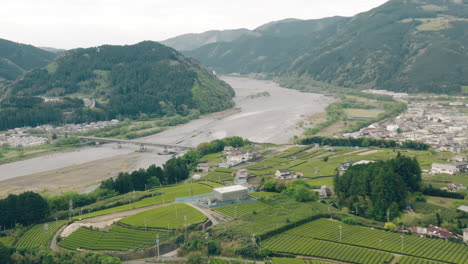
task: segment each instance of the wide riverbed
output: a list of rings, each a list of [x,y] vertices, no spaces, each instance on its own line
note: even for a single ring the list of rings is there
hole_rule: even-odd
[[[140,141],[172,144],[195,147],[200,143],[228,136],[240,136],[255,142],[287,143],[295,135],[301,135],[303,130],[297,127],[297,123],[305,117],[321,111],[334,99],[322,95],[310,93],[303,93],[298,91],[282,88],[274,82],[239,77],[223,76],[222,79],[231,85],[236,93],[235,101],[237,110],[227,114],[223,113],[212,114],[179,126],[168,129],[158,134],[138,139]],[[9,185],[14,185],[17,178],[22,180],[22,187],[27,177],[21,176],[42,173],[36,177],[46,177],[43,172],[56,173],[56,170],[73,166],[79,168],[77,165],[114,157],[112,156],[132,155],[132,165],[129,169],[145,168],[154,163],[161,165],[171,156],[163,156],[156,154],[162,150],[155,149],[151,152],[138,153],[135,157],[136,146],[124,145],[119,149],[114,143],[99,147],[87,148],[72,152],[60,153],[7,164],[0,165],[0,189],[8,190]],[[107,164],[101,163],[102,169],[93,182],[85,183],[77,188],[93,184],[97,181],[112,176],[110,171],[104,174]],[[252,96],[266,91],[270,96]],[[39,191],[38,186],[30,186],[30,189]]]

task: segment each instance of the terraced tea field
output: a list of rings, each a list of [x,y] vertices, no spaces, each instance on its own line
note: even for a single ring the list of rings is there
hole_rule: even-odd
[[[272,260],[273,264],[330,264],[330,262],[325,262],[317,260],[309,260],[297,258],[279,258],[273,257]]]
[[[430,260],[413,257],[407,256],[401,256],[396,262],[396,264],[444,264],[447,262],[432,261]]]
[[[212,188],[202,184],[196,183],[192,183],[190,184],[183,184],[175,186],[167,187],[160,189],[156,189],[155,192],[162,192],[162,195],[156,195],[152,197],[145,198],[137,202],[115,207],[90,213],[88,214],[84,214],[81,216],[83,219],[102,215],[124,211],[148,206],[157,204],[161,204],[175,201],[176,198],[201,194],[213,192]],[[80,217],[75,217],[76,220]]]
[[[207,217],[192,207],[188,205],[182,203],[180,204],[174,204],[162,207],[157,208],[139,213],[129,217],[122,219],[118,222],[124,223],[122,224],[138,227],[142,227],[168,229],[183,227],[183,226],[188,225],[188,226],[206,221]]]
[[[48,247],[53,237],[58,230],[69,221],[65,220],[61,220],[59,221],[55,221],[41,224],[37,224],[33,226],[25,232],[15,244],[16,247],[20,248],[35,247],[33,246],[44,247]]]
[[[389,253],[377,250],[347,245],[331,242],[318,240],[313,238],[306,237],[302,237],[295,235],[287,234],[287,232],[275,236],[266,240],[262,243],[264,247],[276,252],[282,252],[324,258],[353,263],[366,264],[379,264],[388,263],[393,257],[393,255]]]
[[[260,212],[260,211],[267,210],[272,208],[271,206],[263,202],[259,201],[254,201],[256,202],[242,203],[238,204],[234,204],[218,207],[212,209],[232,218],[242,217],[243,216]]]
[[[326,219],[320,219],[286,231],[280,235],[282,239],[290,239],[295,238],[306,243],[315,243],[316,240],[333,242],[378,250],[381,250],[433,260],[460,264],[464,264],[468,263],[468,249],[465,245],[434,239],[421,238],[414,236],[401,235],[396,233],[373,229],[360,226],[348,225],[339,222]],[[267,243],[274,243],[276,250],[281,250],[281,246],[276,244],[280,238],[275,236]],[[340,237],[340,225],[341,227],[341,240]],[[402,260],[406,263],[412,263]]]
[[[114,225],[109,232],[102,232],[81,227],[70,235],[57,244],[60,246],[68,249],[75,250],[79,248],[83,249],[98,250],[118,250],[116,251],[138,248],[148,244],[155,243],[157,234],[161,239],[166,232],[160,231],[153,231],[155,230],[148,231],[126,228],[118,225]]]

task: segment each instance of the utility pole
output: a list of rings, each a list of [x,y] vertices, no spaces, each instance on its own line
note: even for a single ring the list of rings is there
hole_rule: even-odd
[[[157,252],[158,260],[160,257],[160,252],[159,245],[160,241],[159,240],[159,236],[157,233],[156,238],[157,248]]]
[[[389,220],[389,209],[387,209],[387,222],[391,222]]]
[[[400,236],[401,240],[401,250],[403,253],[404,245],[404,237],[402,236]]]
[[[69,202],[69,221],[71,221],[71,217],[73,208],[73,202],[71,199]]]
[[[342,240],[342,227],[340,224],[339,228],[340,232],[340,243]]]

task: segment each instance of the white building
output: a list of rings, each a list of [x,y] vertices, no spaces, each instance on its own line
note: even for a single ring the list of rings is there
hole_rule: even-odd
[[[434,174],[449,174],[454,175],[459,173],[460,172],[459,168],[456,165],[452,164],[448,164],[434,163],[432,164],[431,173]]]
[[[464,228],[466,229],[463,229],[463,241],[466,243],[468,243],[468,228]]]
[[[240,185],[233,185],[231,186],[222,187],[218,188],[214,188],[214,196],[216,200],[222,202],[229,201],[244,200],[248,198],[248,188],[245,187]]]
[[[298,177],[294,174],[292,174],[291,170],[288,168],[284,169],[281,169],[277,170],[275,174],[275,178],[277,179],[286,180],[295,179]]]

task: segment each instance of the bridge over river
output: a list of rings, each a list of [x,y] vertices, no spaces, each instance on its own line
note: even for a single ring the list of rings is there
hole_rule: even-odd
[[[93,141],[97,142],[110,143],[128,144],[132,144],[142,146],[151,146],[155,147],[172,148],[176,148],[182,150],[186,150],[193,149],[193,147],[190,147],[178,145],[162,144],[158,143],[146,142],[142,142],[134,140],[130,140],[120,139],[110,138],[92,137],[80,136],[79,138],[82,140]]]

